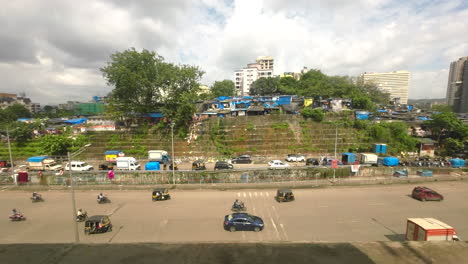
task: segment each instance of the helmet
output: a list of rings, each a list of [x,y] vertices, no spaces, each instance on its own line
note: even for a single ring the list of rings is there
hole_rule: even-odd
[[[238,199],[234,200],[237,202],[238,202]]]
[[[103,195],[101,192],[100,195]]]
[[[80,209],[79,207],[78,211],[82,211],[81,207]]]

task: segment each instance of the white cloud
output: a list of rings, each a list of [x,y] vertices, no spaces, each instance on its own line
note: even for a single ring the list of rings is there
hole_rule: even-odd
[[[210,85],[214,80],[231,79],[234,70],[243,67],[260,55],[272,55],[275,59],[275,72],[297,71],[303,67],[316,68],[333,75],[357,75],[363,72],[406,70],[412,71],[410,98],[445,97],[448,69],[450,62],[468,54],[466,38],[468,34],[468,9],[464,1],[434,1],[414,3],[410,1],[370,0],[326,0],[308,1],[259,0],[145,1],[131,2],[123,0],[85,0],[78,2],[70,0],[35,1],[19,0],[5,3],[0,22],[0,40],[2,47],[0,54],[0,76],[4,84],[2,90],[6,92],[26,92],[34,101],[58,103],[69,100],[88,100],[95,95],[102,95],[110,91],[100,73],[98,68],[104,66],[111,53],[132,47],[154,50],[171,62],[198,65],[206,72],[203,82]]]

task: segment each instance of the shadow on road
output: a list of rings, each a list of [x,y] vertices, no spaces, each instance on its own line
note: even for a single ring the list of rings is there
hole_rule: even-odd
[[[384,236],[390,241],[403,242],[406,240],[405,234],[389,234]]]

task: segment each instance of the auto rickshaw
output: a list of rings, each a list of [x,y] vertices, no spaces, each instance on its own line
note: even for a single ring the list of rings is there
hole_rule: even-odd
[[[152,197],[152,201],[155,201],[168,200],[171,198],[169,194],[169,190],[166,188],[157,188],[153,190]]]
[[[84,230],[85,234],[91,234],[102,233],[110,231],[112,231],[112,224],[108,216],[104,215],[96,215],[88,218],[85,222],[85,228]]]
[[[277,196],[276,194],[275,199],[279,202],[287,202],[294,201],[295,199],[294,194],[293,194],[291,189],[278,189],[277,192]]]
[[[204,162],[200,160],[199,160],[192,162],[192,170],[206,170],[206,167]]]

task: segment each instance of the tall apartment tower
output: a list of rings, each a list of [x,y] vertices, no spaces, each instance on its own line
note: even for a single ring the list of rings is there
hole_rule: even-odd
[[[239,95],[249,95],[250,89],[251,84],[255,81],[260,78],[273,77],[273,58],[270,56],[263,56],[257,58],[256,63],[251,63],[242,69],[235,71],[234,76],[236,92]]]
[[[273,57],[269,56],[260,56],[256,58],[256,63],[260,65],[260,69],[263,70],[272,70],[273,72],[274,65],[274,61]]]
[[[458,113],[468,113],[468,57],[460,57],[457,61],[451,62],[447,88],[446,100],[448,105],[453,107],[453,110]]]
[[[408,100],[409,81],[410,77],[410,71],[392,71],[394,72],[374,73],[366,73],[362,74],[363,79],[365,83],[373,83],[377,85],[381,90],[390,94],[390,99],[401,104],[407,104]]]

